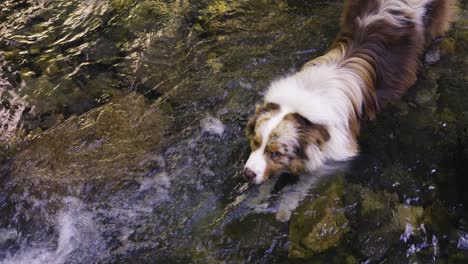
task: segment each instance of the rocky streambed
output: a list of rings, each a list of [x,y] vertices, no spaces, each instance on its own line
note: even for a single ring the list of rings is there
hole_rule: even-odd
[[[362,154],[356,159],[325,175],[305,175],[297,181],[284,177],[276,178],[261,186],[249,186],[239,174],[249,151],[244,132],[245,123],[270,80],[295,71],[305,62],[323,53],[339,31],[338,22],[343,5],[341,1],[275,1],[253,0],[231,1],[204,0],[200,1],[52,0],[5,0],[0,6],[0,263],[361,263],[464,263],[468,261],[468,177],[468,113],[467,72],[468,9],[466,1],[461,1],[459,15],[447,37],[436,41],[425,54],[417,83],[399,104],[387,107],[376,119],[363,124],[361,142]]]

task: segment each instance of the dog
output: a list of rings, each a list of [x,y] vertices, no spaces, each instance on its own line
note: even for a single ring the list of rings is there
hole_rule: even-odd
[[[345,2],[345,6],[341,21],[341,31],[333,45],[326,54],[306,63],[299,72],[272,82],[264,97],[264,103],[257,106],[254,116],[247,123],[246,132],[252,150],[244,169],[245,176],[255,184],[260,184],[273,175],[283,173],[298,175],[318,169],[330,160],[345,161],[354,157],[359,153],[358,139],[361,120],[371,120],[384,105],[397,101],[416,80],[419,61],[425,48],[435,39],[444,35],[448,29],[454,13],[455,0],[350,0]]]

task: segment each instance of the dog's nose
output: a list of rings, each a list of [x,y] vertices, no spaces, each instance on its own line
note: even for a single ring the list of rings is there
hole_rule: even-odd
[[[250,169],[249,168],[245,168],[244,171],[244,173],[248,180],[251,180],[255,178],[256,176],[255,172],[254,172]]]

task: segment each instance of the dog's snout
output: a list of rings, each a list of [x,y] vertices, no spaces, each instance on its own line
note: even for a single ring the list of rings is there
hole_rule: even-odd
[[[244,173],[247,179],[249,180],[253,180],[256,176],[255,172],[254,172],[250,169],[249,168],[245,168],[244,171]]]

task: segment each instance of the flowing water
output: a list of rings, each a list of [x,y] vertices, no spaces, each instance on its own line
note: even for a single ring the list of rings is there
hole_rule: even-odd
[[[448,36],[435,42],[424,56],[418,82],[400,102],[383,110],[376,120],[365,122],[362,129],[361,154],[357,159],[324,172],[301,176],[298,180],[283,176],[275,178],[260,186],[247,185],[240,172],[249,151],[244,132],[245,122],[271,80],[298,70],[303,63],[323,53],[339,30],[339,16],[343,6],[342,1],[260,0],[173,0],[3,0],[0,7],[0,263],[400,263],[468,263],[468,92],[468,3],[460,1],[460,12]]]

